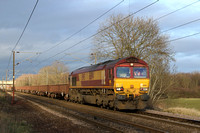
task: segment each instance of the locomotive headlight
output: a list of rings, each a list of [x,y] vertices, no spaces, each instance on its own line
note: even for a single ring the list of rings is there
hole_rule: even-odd
[[[122,87],[118,87],[117,86],[116,91],[123,91],[125,89]]]
[[[142,87],[141,89],[140,87],[140,91],[148,91],[148,88],[146,88]]]

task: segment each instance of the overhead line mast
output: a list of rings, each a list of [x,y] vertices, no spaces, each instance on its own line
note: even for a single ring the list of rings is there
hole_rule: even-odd
[[[13,93],[12,104],[14,104],[14,98],[15,84],[15,51],[14,51],[19,43],[28,25],[31,19],[37,5],[39,1],[40,0],[37,0],[31,13],[25,26],[22,32],[15,45],[13,49],[12,48],[13,56]],[[9,65],[11,60],[11,56],[10,56],[8,65],[7,70],[8,70]],[[7,71],[5,72],[7,73]]]

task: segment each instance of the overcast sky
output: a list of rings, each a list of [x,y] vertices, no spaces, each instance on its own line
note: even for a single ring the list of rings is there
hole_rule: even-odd
[[[36,73],[42,67],[52,64],[55,60],[59,60],[65,63],[69,67],[70,71],[88,64],[78,61],[72,61],[76,58],[80,58],[86,62],[92,63],[88,59],[92,45],[92,38],[86,40],[80,43],[79,42],[91,36],[96,33],[100,23],[104,22],[110,15],[122,13],[122,14],[127,15],[132,13],[154,2],[153,0],[84,0],[39,0],[39,1],[30,21],[24,33],[15,50],[15,51],[26,52],[45,52],[38,56],[34,53],[16,53],[16,63],[21,62],[16,68],[16,72],[18,76],[24,73]],[[171,40],[200,32],[200,20],[197,21],[200,17],[200,1],[194,0],[161,0],[153,5],[135,14],[135,16],[142,17],[147,17],[155,19],[174,11],[178,9],[181,9],[173,13],[158,20],[161,31],[164,31],[183,24],[196,20],[195,22],[189,24],[175,29],[164,32],[169,35]],[[36,0],[0,0],[0,63],[1,61],[0,70],[0,78],[5,77],[5,73],[7,68],[9,69],[9,77],[12,78],[12,59],[9,61],[11,53],[24,28],[36,2]],[[170,46],[175,53],[177,72],[189,72],[200,71],[200,34],[182,39],[170,42]],[[82,31],[68,39],[66,39],[87,25],[92,22],[93,20],[94,22],[82,30]],[[110,11],[95,21],[99,16],[110,10]],[[181,8],[190,4],[193,3],[193,4],[183,9]],[[111,10],[115,5],[120,4],[118,6]],[[71,53],[71,55],[66,55],[66,53]],[[76,44],[73,48],[69,48]]]

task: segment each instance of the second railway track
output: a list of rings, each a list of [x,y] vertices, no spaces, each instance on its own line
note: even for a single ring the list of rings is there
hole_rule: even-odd
[[[177,117],[171,116],[160,114],[154,113],[143,111],[138,111],[137,110],[136,115],[132,113],[131,115],[137,116],[139,113],[139,117],[144,117],[153,119],[152,118],[162,119],[170,122],[173,121],[177,122],[177,124],[180,124],[180,122],[183,126],[185,122],[186,126],[193,128],[196,128],[200,130],[200,120],[189,119]]]
[[[100,128],[106,129],[111,132],[128,132],[132,131],[139,132],[170,132],[174,131],[183,132],[200,132],[200,126],[183,122],[179,122],[172,120],[166,120],[166,118],[155,118],[158,116],[150,116],[139,114],[128,113],[120,112],[116,112],[109,110],[92,107],[87,107],[89,106],[65,102],[66,101],[60,101],[43,97],[40,97],[32,95],[22,94],[18,93],[20,96],[37,103],[60,112],[62,112],[62,114],[67,114],[82,120],[88,123],[93,123],[91,124],[95,125]]]

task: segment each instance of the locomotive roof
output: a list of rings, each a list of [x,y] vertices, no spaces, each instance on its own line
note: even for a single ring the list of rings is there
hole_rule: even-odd
[[[128,61],[129,60],[130,62],[134,62],[132,61],[136,62],[146,65],[148,64],[142,60],[139,59],[135,57],[124,57],[126,58],[121,58],[114,60],[110,60],[96,64],[94,65],[82,67],[73,71],[71,74],[75,74],[87,72],[101,70],[105,68],[111,68],[115,66],[117,64],[123,63]]]

